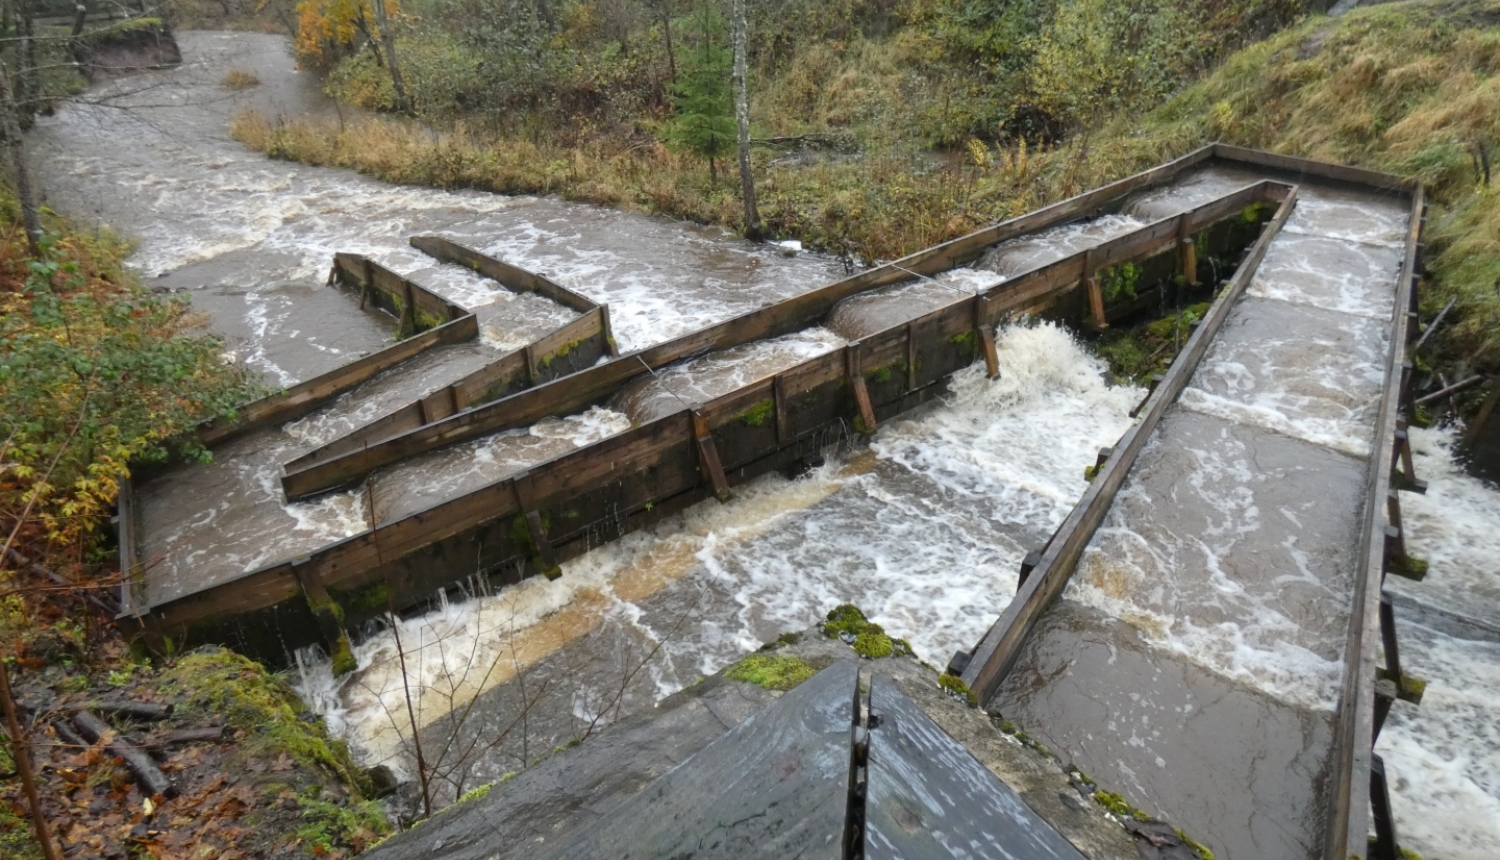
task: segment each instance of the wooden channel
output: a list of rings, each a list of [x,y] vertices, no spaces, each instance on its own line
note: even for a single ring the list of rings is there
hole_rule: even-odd
[[[1426,206],[1424,190],[1419,184],[1412,189],[1412,207],[1404,259],[1397,284],[1384,385],[1371,454],[1372,465],[1360,545],[1365,548],[1364,570],[1356,578],[1350,625],[1345,651],[1345,670],[1335,731],[1334,795],[1324,857],[1333,860],[1365,854],[1375,722],[1376,654],[1380,639],[1379,614],[1385,566],[1386,525],[1390,524],[1386,501],[1391,491],[1390,453],[1395,449],[1398,423],[1403,407],[1401,391],[1411,332],[1409,309],[1412,305],[1418,278],[1417,260],[1424,227]]]
[[[288,500],[303,499],[357,483],[378,468],[431,450],[508,429],[530,426],[545,417],[571,414],[605,401],[621,387],[645,372],[705,352],[786,334],[817,324],[840,299],[910,277],[909,271],[926,275],[974,260],[996,242],[1017,235],[1016,223],[1027,222],[1027,233],[1095,210],[1108,199],[1092,192],[1053,207],[1049,218],[1037,219],[1035,213],[945,244],[942,256],[926,251],[904,259],[900,268],[887,266],[558,380],[444,418],[397,435],[376,438],[385,430],[358,433],[357,439],[326,446],[288,464],[281,483]],[[1144,257],[1173,243],[1179,231],[1196,232],[1223,219],[1226,212],[1263,198],[1265,183],[1256,184],[1178,216],[1163,219],[1137,231],[1004,282],[985,295],[1014,297],[1029,311],[1055,300],[1053,293],[1063,286],[1071,290],[1083,279],[1084,263],[1101,270],[1124,261]],[[1151,176],[1159,182],[1158,169],[1137,176]],[[1202,161],[1177,160],[1187,166]],[[992,325],[999,317],[984,320]]]
[[[503,480],[324,548],[302,559],[262,569],[230,582],[150,608],[152,625],[180,641],[229,640],[265,659],[284,661],[285,649],[317,642],[317,625],[286,623],[307,613],[302,584],[316,581],[343,607],[347,624],[356,624],[396,606],[419,605],[438,590],[480,574],[502,583],[545,570],[706,498],[820,451],[827,443],[848,435],[856,415],[868,426],[908,410],[940,393],[949,375],[983,357],[981,332],[1019,311],[1078,292],[1083,278],[1082,255],[1074,255],[929,313],[720,396],[691,412],[688,408],[531,467],[518,488],[517,478]],[[1183,223],[1195,231],[1238,216],[1251,202],[1284,200],[1292,189],[1277,182],[1263,182],[1094,247],[1091,258],[1104,265],[1173,252]]]
[[[535,293],[581,313],[587,313],[601,306],[588,297],[560,285],[541,275],[524,270],[439,236],[414,236],[409,241],[411,246],[441,261],[462,266],[499,283],[510,291],[520,293]]]
[[[962,677],[982,703],[991,699],[1014,664],[1021,647],[1038,620],[1064,588],[1078,560],[1115,498],[1136,458],[1168,407],[1176,401],[1236,300],[1249,285],[1271,242],[1284,226],[1295,205],[1296,191],[1288,190],[1275,215],[1236,272],[1224,293],[1216,300],[1150,396],[1136,423],[1125,433],[1084,494],[1057,532],[1015,597],[972,654]]]

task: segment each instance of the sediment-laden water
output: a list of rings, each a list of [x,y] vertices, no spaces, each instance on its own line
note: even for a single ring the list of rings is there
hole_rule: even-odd
[[[535,296],[515,296],[459,267],[438,265],[405,243],[415,233],[439,233],[607,302],[622,349],[642,347],[814,288],[842,274],[834,260],[752,246],[715,230],[542,199],[390,186],[347,172],[269,161],[227,139],[226,122],[245,104],[280,115],[331,114],[313,78],[293,71],[284,39],[253,34],[179,33],[187,65],[141,78],[157,85],[124,98],[133,110],[72,105],[38,124],[32,149],[53,207],[110,223],[140,240],[132,264],[157,285],[190,291],[237,358],[287,386],[390,342],[389,320],[350,311],[350,298],[321,285],[334,251],[362,252],[482,316],[482,342],[424,357],[307,418],[221,448],[215,464],[185,483],[145,485],[146,529],[178,588],[309,550],[484,482],[957,300],[1030,267],[1228,192],[1258,177],[1213,169],[1134,199],[1123,213],[999,246],[975,267],[908,282],[840,305],[824,328],[709,356],[640,380],[614,406],[485,439],[383,472],[363,491],[287,506],[276,483],[278,465],[559,326],[573,314]],[[1082,468],[1123,433],[1142,391],[1105,385],[1100,364],[1058,327],[1017,325],[999,333],[1000,380],[972,368],[957,375],[945,400],[882,427],[865,449],[831,449],[828,464],[795,481],[773,475],[566,564],[560,580],[535,579],[375,630],[356,649],[358,671],[336,680],[319,654],[303,654],[303,693],[367,761],[409,771],[412,734],[442,753],[449,791],[495,778],[711,672],[787,629],[803,629],[838,602],[855,602],[934,664],[973,644],[1011,600],[1021,557],[1044,542],[1086,487]],[[1188,457],[1158,468],[1200,499],[1217,541],[1172,552],[1214,560],[1272,520],[1344,528],[1339,512],[1306,509],[1295,468],[1279,482],[1233,479],[1282,455],[1214,424],[1230,420],[1280,433],[1279,448],[1320,445],[1332,466],[1368,452],[1370,360],[1385,347],[1368,339],[1390,312],[1360,288],[1394,266],[1400,214],[1370,219],[1355,200],[1305,196],[1298,213],[1326,227],[1287,226],[1245,302],[1296,304],[1299,314],[1338,314],[1348,328],[1301,345],[1348,367],[1286,358],[1294,346],[1244,320],[1241,339],[1213,352],[1184,402]],[[1101,676],[1120,660],[1149,668],[1160,649],[1186,657],[1174,674],[1119,693],[1085,743],[1151,751],[1190,716],[1169,710],[1198,693],[1289,739],[1267,761],[1291,775],[1316,773],[1327,730],[1320,718],[1339,658],[1327,645],[1323,606],[1337,597],[1338,583],[1309,575],[1316,547],[1275,544],[1282,579],[1142,589],[1103,574],[1082,580],[1093,596],[1049,624],[1071,624],[1075,652],[1053,654],[1060,672],[1081,665]],[[1416,434],[1420,467],[1434,487],[1423,501],[1404,496],[1413,549],[1433,561],[1427,582],[1392,589],[1434,613],[1402,622],[1407,663],[1430,682],[1422,710],[1397,706],[1379,746],[1397,780],[1397,810],[1408,844],[1433,856],[1479,857],[1500,838],[1483,821],[1500,819],[1500,741],[1488,716],[1500,691],[1497,645],[1454,617],[1494,619],[1500,600],[1492,569],[1496,493],[1462,476],[1446,457],[1447,436]],[[1184,791],[1230,797],[1247,785],[1270,792],[1286,781],[1267,773],[1203,772],[1210,749],[1171,762],[1117,757],[1128,768],[1175,767]],[[1150,579],[1174,559],[1133,552],[1124,522],[1111,525],[1134,576]],[[252,70],[263,85],[241,94],[217,86],[229,68]],[[1287,364],[1313,368],[1292,388],[1271,384]],[[1166,490],[1141,485],[1125,501],[1147,507]],[[1278,703],[1315,690],[1293,711]]]

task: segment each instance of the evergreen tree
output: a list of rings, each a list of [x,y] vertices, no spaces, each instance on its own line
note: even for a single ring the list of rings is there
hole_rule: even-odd
[[[733,58],[728,42],[725,23],[715,0],[702,0],[690,22],[689,35],[697,44],[685,55],[673,93],[674,115],[666,129],[665,142],[675,151],[692,153],[709,161],[711,180],[717,183],[717,161],[734,150],[737,134],[730,80]]]

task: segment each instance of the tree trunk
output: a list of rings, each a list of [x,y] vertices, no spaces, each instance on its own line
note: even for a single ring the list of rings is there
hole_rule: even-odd
[[[43,232],[34,191],[32,187],[25,159],[24,146],[18,111],[10,81],[9,71],[0,59],[0,134],[3,134],[14,174],[14,183],[31,256],[41,260]]]
[[[668,62],[670,83],[675,87],[677,80],[677,74],[672,36],[670,9],[664,9],[661,16],[664,32],[666,53]]]
[[[21,4],[20,9],[21,40],[18,60],[20,87],[18,98],[20,112],[17,118],[23,126],[29,126],[31,118],[38,112],[41,92],[38,63],[36,57],[36,41],[34,35],[34,16],[28,4]]]
[[[387,67],[391,77],[398,112],[408,112],[411,107],[397,60],[394,44],[394,37],[389,24],[385,0],[372,0],[371,4],[384,50]]]
[[[752,240],[758,240],[762,237],[750,160],[750,139],[747,78],[747,35],[746,0],[733,0],[733,80],[736,116],[738,128],[738,155],[745,221],[745,235]]]
[[[536,0],[535,5],[535,11],[541,21],[549,32],[555,31],[556,25],[554,16],[550,8],[548,0]]]
[[[6,666],[0,661],[0,704],[3,708],[14,764],[21,778],[23,789],[29,805],[36,837],[45,857],[49,860],[59,860],[60,855],[42,811],[31,763],[29,745],[19,724]]]

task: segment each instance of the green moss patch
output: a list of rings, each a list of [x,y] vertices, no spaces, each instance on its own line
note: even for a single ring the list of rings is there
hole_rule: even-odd
[[[757,403],[749,408],[737,414],[733,420],[742,424],[753,427],[757,427],[764,423],[767,419],[774,415],[775,409],[774,401],[766,400]]]
[[[977,697],[960,677],[947,673],[942,673],[938,679],[939,686],[950,695],[963,700],[971,707],[978,707]]]
[[[788,691],[816,674],[816,670],[804,660],[794,656],[757,653],[746,657],[727,670],[725,674],[732,679],[755,684],[769,690]]]

